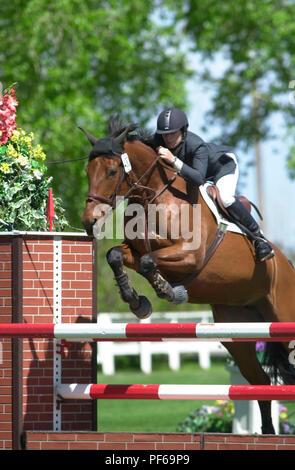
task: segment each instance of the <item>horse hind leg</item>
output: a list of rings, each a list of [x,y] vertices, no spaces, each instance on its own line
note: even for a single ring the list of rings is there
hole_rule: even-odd
[[[222,344],[229,352],[231,354],[244,378],[252,385],[270,385],[271,381],[270,378],[263,369],[257,357],[256,352],[255,342],[235,342],[231,343],[227,342]],[[257,311],[253,308],[247,307],[225,306],[213,306],[212,308],[215,322],[254,322],[261,321],[261,317]],[[271,401],[263,401],[258,401],[260,410],[262,426],[262,434],[275,434],[271,414]]]
[[[264,362],[268,369],[273,382],[274,383],[282,382],[287,385],[295,385],[295,370],[293,361],[290,361],[290,349],[291,343],[285,342],[267,342],[264,354]],[[283,298],[277,299],[277,302],[273,302],[272,296],[262,299],[256,306],[256,308],[263,317],[264,321],[273,322],[281,321],[284,322],[292,321],[292,317],[293,313],[292,308],[293,303],[289,292],[286,296],[287,300],[290,300],[290,304]]]
[[[173,286],[164,278],[160,272],[156,263],[150,253],[142,256],[140,260],[139,271],[149,282],[155,291],[158,297],[166,300],[174,304],[179,304],[184,303],[188,301],[188,297],[186,289],[181,284]]]
[[[223,343],[233,357],[241,373],[248,382],[252,385],[270,385],[270,379],[263,369],[256,356],[255,343]],[[261,429],[263,434],[275,434],[275,432],[272,421],[271,412],[271,401],[258,401],[258,403],[260,410],[262,426]]]

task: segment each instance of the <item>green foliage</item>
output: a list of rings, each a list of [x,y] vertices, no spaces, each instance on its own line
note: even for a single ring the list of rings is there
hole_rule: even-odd
[[[46,157],[40,145],[34,146],[32,143],[34,137],[32,133],[27,133],[22,129],[19,128],[14,130],[12,137],[7,141],[6,145],[0,146],[0,231],[18,230],[39,231],[45,231],[47,228],[46,211],[51,178],[45,176],[47,169],[44,163]],[[55,197],[55,216],[53,224],[55,230],[62,231],[67,224],[63,214],[64,210],[62,207],[59,199]]]
[[[284,131],[290,149],[288,166],[292,171],[291,176],[295,176],[294,169],[295,165],[294,152],[295,143],[294,136],[295,112],[294,87],[295,69],[295,2],[281,0],[277,1],[263,0],[259,2],[252,0],[227,0],[222,2],[198,0],[172,1],[166,1],[176,13],[178,20],[182,20],[193,44],[192,48],[202,54],[203,64],[198,76],[213,87],[214,93],[213,106],[207,117],[206,126],[221,124],[222,141],[248,149],[255,141],[273,137],[280,127],[271,125],[270,119],[277,115],[281,117],[283,125],[280,131]],[[220,56],[224,59],[221,67],[216,66],[207,68],[207,64],[219,63]]]
[[[291,178],[295,179],[295,146],[290,148],[290,152],[287,163],[287,167],[288,167]]]
[[[143,125],[165,105],[174,104],[183,107],[186,103],[184,84],[189,74],[184,55],[179,52],[183,39],[181,31],[175,29],[172,21],[159,24],[156,7],[163,2],[139,0],[132,2],[128,0],[110,0],[105,2],[69,0],[12,0],[0,3],[0,81],[7,83],[18,82],[19,110],[19,121],[22,127],[31,129],[42,144],[49,160],[63,160],[86,156],[90,150],[88,141],[77,127],[81,125],[100,138],[106,134],[106,123],[111,114],[119,113],[128,121],[135,121]],[[80,219],[83,211],[87,186],[84,162],[50,165],[49,173],[53,178],[54,194],[58,194],[63,199],[71,224],[82,228]]]

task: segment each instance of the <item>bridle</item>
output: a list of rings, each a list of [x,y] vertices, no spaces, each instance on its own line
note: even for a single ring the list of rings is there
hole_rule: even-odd
[[[140,184],[142,180],[146,177],[158,162],[160,158],[159,154],[143,174],[139,177],[136,176],[137,180],[133,181],[129,173],[125,172],[122,162],[120,166],[120,171],[119,178],[113,193],[109,198],[107,198],[98,194],[90,193],[87,194],[86,199],[87,202],[93,202],[97,204],[102,203],[108,204],[113,210],[116,206],[116,199],[123,183],[125,178],[130,187],[126,194],[122,197],[125,201],[132,193],[136,189],[140,189],[153,193],[151,196],[147,196],[144,198],[144,202],[152,203],[156,198],[160,196],[176,178],[176,173],[168,181],[160,190],[156,192],[153,188]],[[121,158],[121,154],[115,153],[113,155],[114,158]],[[134,170],[132,170],[134,174]]]

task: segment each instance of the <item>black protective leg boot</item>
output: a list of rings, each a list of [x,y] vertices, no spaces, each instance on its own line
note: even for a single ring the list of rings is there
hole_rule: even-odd
[[[260,231],[260,227],[250,213],[240,201],[239,199],[236,199],[234,203],[230,206],[226,208],[230,215],[238,222],[251,232],[256,239],[254,242],[254,246],[256,257],[259,261],[264,261],[273,257],[274,256],[274,252],[270,244],[266,241],[264,237]]]

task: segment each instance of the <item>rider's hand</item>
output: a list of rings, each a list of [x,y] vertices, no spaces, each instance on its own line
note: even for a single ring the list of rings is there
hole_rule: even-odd
[[[171,164],[173,164],[174,160],[174,156],[169,149],[161,146],[157,148],[157,152],[160,157],[167,162]]]

